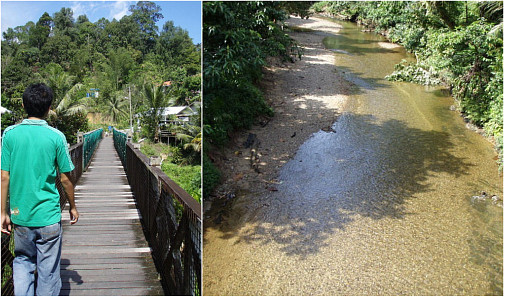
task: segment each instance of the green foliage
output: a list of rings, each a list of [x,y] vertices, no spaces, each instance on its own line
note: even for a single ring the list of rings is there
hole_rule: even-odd
[[[77,139],[76,135],[78,131],[86,132],[89,131],[88,121],[84,113],[75,113],[77,114],[68,115],[50,116],[47,120],[48,124],[56,128],[62,132],[66,136],[67,142],[71,144],[76,143]]]
[[[502,37],[503,27],[503,2],[479,2],[427,1],[404,2],[388,1],[346,2],[320,2],[312,8],[317,11],[324,11],[359,22],[378,31],[385,33],[390,40],[402,44],[408,50],[415,53],[417,60],[415,64],[402,61],[387,79],[399,81],[408,81],[424,84],[441,84],[447,86],[451,91],[465,117],[485,129],[486,133],[496,140],[498,152],[502,155],[503,116],[503,41]]]
[[[271,56],[281,57],[283,60],[290,61],[301,55],[301,50],[294,41],[283,30],[283,22],[288,16],[287,12],[298,13],[303,16],[307,16],[307,3],[295,3],[250,1],[246,2],[229,2],[214,1],[203,3],[203,33],[204,47],[203,51],[204,79],[203,83],[205,96],[203,101],[204,119],[204,132],[203,138],[207,144],[224,145],[228,140],[230,132],[236,129],[248,128],[259,115],[273,115],[273,111],[266,103],[261,92],[255,84],[262,77],[262,67],[266,65],[266,57]],[[205,190],[208,194],[219,181],[219,172],[212,164],[208,158],[204,155],[204,176]]]
[[[204,100],[204,121],[209,127],[205,132],[204,138],[209,140],[215,144],[224,144],[228,139],[228,133],[235,129],[249,128],[253,123],[256,117],[262,114],[273,115],[273,110],[267,106],[259,89],[251,83],[245,81],[238,85],[230,83],[222,85],[222,88],[215,90],[211,93],[206,93]]]
[[[203,156],[203,195],[204,199],[209,196],[217,185],[219,184],[221,175],[219,171],[211,161],[208,156],[205,153]]]
[[[203,7],[204,20],[203,33],[205,46],[203,55],[204,59],[204,122],[211,127],[204,137],[213,143],[224,144],[227,139],[227,133],[234,129],[242,128],[250,126],[254,118],[261,114],[271,114],[271,110],[266,105],[259,90],[253,83],[261,77],[261,69],[265,64],[266,56],[280,56],[290,60],[294,43],[282,30],[280,24],[287,16],[280,2],[204,2]]]
[[[159,133],[159,123],[161,119],[161,114],[164,108],[169,104],[165,93],[163,90],[163,85],[155,86],[152,84],[145,84],[144,87],[144,94],[147,110],[144,111],[141,121],[143,126],[146,126],[147,132],[147,137],[151,140],[157,141]]]
[[[419,84],[428,85],[437,85],[441,83],[436,72],[431,68],[431,69],[422,64],[417,64],[409,63],[405,60],[401,60],[403,61],[395,66],[395,71],[391,74],[385,78],[392,81],[401,81],[414,82]],[[425,69],[428,68],[429,70]]]
[[[168,162],[163,162],[162,166],[162,170],[165,174],[175,182],[196,200],[201,203],[201,166],[181,166]]]
[[[282,3],[283,8],[288,14],[292,14],[304,18],[308,19],[310,15],[309,9],[314,2],[312,1],[286,1]]]
[[[52,122],[63,128],[68,140],[73,138],[78,129],[83,131],[87,124],[80,115],[79,120],[66,126],[64,120],[72,114],[79,112],[85,117],[87,112],[93,112],[97,118],[117,127],[129,127],[130,106],[128,98],[128,86],[131,90],[132,115],[145,113],[149,102],[143,95],[145,84],[159,84],[165,81],[174,81],[173,96],[179,103],[185,105],[201,100],[200,89],[200,45],[195,45],[185,30],[168,21],[160,33],[155,22],[163,18],[160,7],[153,2],[141,1],[130,7],[131,15],[125,15],[119,20],[110,21],[103,18],[91,24],[86,15],[75,16],[71,8],[63,8],[55,12],[42,14],[36,23],[30,22],[15,28],[8,28],[4,31],[1,49],[1,79],[2,106],[13,112],[2,115],[2,129],[21,120],[24,112],[20,104],[16,103],[28,85],[34,82],[45,82],[53,89],[55,96],[52,108],[61,119],[52,119]],[[99,89],[99,96],[89,97],[90,89]],[[82,127],[77,127],[75,123],[82,123]]]
[[[161,168],[163,172],[199,202],[201,201],[201,166],[197,165],[179,165],[183,161],[182,150],[178,147],[173,147],[160,143],[154,143],[147,141],[142,144],[140,149],[143,154],[149,157],[154,156],[161,156],[166,157],[163,162]]]
[[[169,152],[168,158],[167,160],[175,164],[181,164],[184,160],[184,158],[182,150],[180,147],[174,146],[175,147],[170,147]]]
[[[144,141],[146,142],[143,142],[140,149],[142,153],[149,157],[152,156],[161,156],[162,154],[167,155],[169,155],[171,147],[165,144],[159,143],[154,143],[148,140]]]

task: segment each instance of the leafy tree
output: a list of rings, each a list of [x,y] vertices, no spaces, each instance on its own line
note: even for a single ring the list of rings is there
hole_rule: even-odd
[[[132,52],[124,48],[120,47],[114,50],[110,50],[108,54],[108,63],[105,68],[108,77],[110,81],[114,82],[115,90],[120,90],[122,86],[126,81],[123,79],[127,78],[130,71],[134,66],[135,61],[132,56]]]
[[[359,21],[367,26],[383,32],[392,41],[404,45],[406,49],[415,53],[418,60],[414,63],[401,62],[396,68],[395,72],[387,77],[392,80],[409,81],[424,84],[443,84],[450,90],[460,110],[468,120],[484,128],[488,135],[495,136],[498,152],[502,155],[503,115],[503,2],[475,2],[429,1],[397,2],[346,2],[321,2],[314,6],[316,10],[323,10],[338,15],[346,15],[349,19]]]
[[[76,45],[69,36],[65,35],[58,34],[49,39],[44,45],[41,50],[41,63],[48,63],[53,62],[61,65],[67,67],[69,67],[71,59],[74,57],[77,46]]]
[[[63,32],[67,32],[69,28],[72,28],[74,24],[73,11],[69,8],[61,8],[61,10],[60,11],[55,13],[53,18],[54,22],[55,30],[57,30]]]
[[[143,91],[144,101],[146,105],[147,109],[144,113],[142,119],[142,125],[145,125],[148,138],[155,141],[159,140],[159,124],[161,120],[163,108],[173,105],[173,102],[168,102],[166,95],[163,90],[163,85],[156,86],[150,83],[144,85]]]
[[[53,107],[57,106],[67,93],[74,85],[75,81],[75,77],[71,75],[64,71],[63,67],[58,64],[54,63],[50,63],[40,71],[37,75],[39,79],[43,81],[52,89],[54,94],[54,98]]]
[[[46,11],[39,19],[36,25],[31,30],[29,37],[29,42],[31,46],[36,47],[41,50],[43,46],[46,42],[49,37],[51,31],[51,27],[52,19]]]
[[[191,52],[196,51],[188,32],[180,27],[176,27],[172,21],[167,21],[164,25],[156,46],[158,54],[163,58],[166,65],[175,65],[180,66],[192,63],[192,61],[184,59],[186,57],[191,57]]]
[[[129,102],[125,98],[123,91],[117,91],[114,95],[107,98],[106,104],[106,113],[111,121],[116,124],[120,122],[124,118],[128,116],[127,110],[129,106]]]
[[[252,122],[254,118],[261,114],[272,114],[263,99],[261,93],[253,83],[261,78],[261,69],[266,64],[265,60],[267,56],[279,56],[291,60],[291,56],[299,54],[296,44],[282,30],[281,23],[287,16],[282,3],[278,2],[218,2],[203,2],[203,12],[204,22],[203,27],[204,49],[203,53],[204,77],[204,123],[210,126],[209,135],[205,135],[205,139],[217,144],[223,144],[227,139],[228,133],[234,129],[248,127]]]
[[[80,15],[79,17],[78,15],[77,22],[77,23],[75,24],[80,25],[84,23],[89,22],[89,20],[87,16],[85,15]]]
[[[152,2],[144,1],[140,1],[135,5],[130,5],[129,11],[132,13],[131,16],[135,22],[139,25],[140,29],[140,37],[143,46],[141,51],[145,54],[152,51],[155,47],[158,30],[156,23],[158,20],[163,18],[163,15],[160,13],[161,9],[159,6]]]

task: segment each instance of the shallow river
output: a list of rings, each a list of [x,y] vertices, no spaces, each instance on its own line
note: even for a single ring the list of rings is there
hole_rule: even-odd
[[[402,59],[413,59],[401,47],[391,48],[383,47],[385,41],[381,36],[362,32],[356,25],[342,22],[343,29],[338,36],[329,36],[324,39],[325,46],[335,51],[338,74],[353,84],[345,111],[333,126],[334,133],[321,131],[315,134],[300,147],[295,157],[281,169],[279,191],[270,193],[266,203],[255,214],[254,221],[245,224],[239,232],[228,233],[225,244],[234,246],[219,260],[214,253],[204,253],[204,262],[224,261],[220,274],[210,275],[204,271],[204,294],[337,295],[503,295],[503,209],[500,202],[492,202],[491,195],[503,198],[502,183],[492,145],[481,136],[467,129],[461,117],[449,108],[455,102],[441,90],[408,83],[389,82],[384,79]],[[488,194],[483,199],[477,199],[483,190]]]

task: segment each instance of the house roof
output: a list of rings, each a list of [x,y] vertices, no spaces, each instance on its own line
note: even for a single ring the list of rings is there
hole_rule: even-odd
[[[173,83],[170,81],[165,81],[164,83],[163,81],[163,86],[169,86]]]
[[[171,106],[173,107],[168,107],[163,110],[162,114],[163,116],[172,115],[178,115],[185,114],[183,115],[193,114],[194,112],[190,107],[186,106]],[[187,110],[186,111],[186,112],[183,111]]]

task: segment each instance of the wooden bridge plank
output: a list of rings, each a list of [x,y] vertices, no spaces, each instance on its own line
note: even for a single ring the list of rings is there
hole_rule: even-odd
[[[85,277],[87,283],[90,283],[106,281],[114,282],[129,281],[142,281],[146,282],[150,286],[156,282],[158,277],[156,274],[134,274],[130,273],[124,274],[115,274],[111,275],[107,273],[103,273],[101,274],[96,271],[86,271],[81,277]],[[68,275],[62,275],[62,279],[67,278],[72,278],[75,273],[73,275],[73,271],[69,271]],[[79,284],[82,282],[76,277],[74,283]],[[73,285],[69,283],[70,287]],[[68,283],[67,281],[63,283]]]
[[[141,263],[151,261],[151,260],[145,257],[139,256],[125,257],[115,258],[111,258],[104,255],[104,257],[98,257],[88,258],[82,257],[73,259],[72,262],[68,259],[61,259],[61,265],[68,269],[75,265],[79,265],[84,264],[84,265],[93,264],[104,264],[127,263]]]
[[[62,244],[62,259],[61,263],[62,287],[60,295],[92,295],[96,296],[105,295],[164,295],[154,266],[149,247],[144,237],[140,220],[140,216],[136,208],[135,202],[123,168],[115,150],[111,138],[104,138],[98,147],[91,164],[81,178],[75,189],[76,204],[80,214],[79,222],[75,225],[70,226],[68,210],[62,213],[62,218],[64,229]]]
[[[101,289],[89,290],[69,289],[71,290],[66,289],[62,289],[60,293],[61,296],[147,296],[158,295],[156,289],[146,288],[126,288],[124,289]]]

